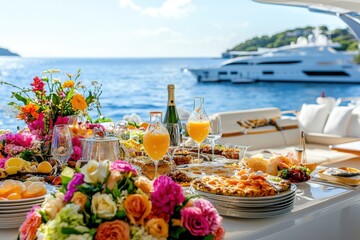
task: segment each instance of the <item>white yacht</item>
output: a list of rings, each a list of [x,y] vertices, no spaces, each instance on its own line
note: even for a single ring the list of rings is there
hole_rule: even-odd
[[[320,34],[318,28],[308,38],[302,37],[298,38],[297,42],[287,46],[271,49],[261,49],[261,54],[244,57],[238,57],[223,62],[219,67],[192,69],[188,69],[197,79],[200,82],[230,81],[234,83],[249,83],[259,81],[281,81],[292,82],[296,81],[305,82],[325,82],[354,83],[360,83],[360,65],[353,63],[353,58],[356,52],[339,52],[333,48],[339,45],[333,43],[324,35]]]

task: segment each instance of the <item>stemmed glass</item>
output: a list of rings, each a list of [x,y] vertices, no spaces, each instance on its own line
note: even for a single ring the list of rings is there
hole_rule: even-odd
[[[221,120],[219,116],[217,114],[210,122],[210,128],[209,133],[207,137],[208,140],[210,141],[212,149],[212,159],[214,162],[214,151],[216,140],[220,139],[222,135],[222,129]]]
[[[173,167],[175,165],[173,161],[173,160],[176,150],[180,147],[181,143],[181,134],[180,127],[178,123],[167,123],[166,126],[170,136],[170,144],[169,148],[168,153],[170,157],[170,161]]]
[[[58,125],[55,125],[53,129],[51,148],[51,153],[52,155],[57,161],[61,165],[61,169],[63,169],[67,161],[73,153],[72,139],[70,133],[70,131],[68,125],[62,124]]]
[[[201,143],[205,140],[209,133],[210,123],[209,119],[205,111],[204,106],[204,98],[202,97],[195,97],[194,100],[194,106],[193,111],[190,115],[186,127],[187,125],[187,130],[190,137],[197,143],[198,149],[198,159],[200,159],[200,147]]]
[[[143,145],[146,151],[149,156],[154,162],[155,169],[155,173],[154,180],[158,175],[158,161],[164,157],[168,150],[170,143],[170,138],[169,133],[165,127],[162,122],[162,112],[150,112],[150,123],[143,136]]]

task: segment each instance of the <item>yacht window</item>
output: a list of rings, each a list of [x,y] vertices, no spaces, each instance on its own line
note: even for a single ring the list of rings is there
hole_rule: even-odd
[[[203,73],[206,79],[207,78],[208,78],[209,71],[208,73],[208,71],[204,71]]]
[[[222,66],[236,65],[248,65],[251,63],[247,62],[233,62],[229,63]]]
[[[268,61],[256,63],[259,65],[263,65],[274,64],[293,64],[300,63],[303,61],[297,60],[293,61]]]
[[[227,72],[219,72],[219,75],[227,75]]]
[[[306,75],[311,76],[349,76],[349,74],[343,71],[303,71]]]
[[[263,75],[273,75],[274,73],[274,71],[263,71]]]
[[[237,75],[239,73],[237,71],[233,71],[229,74],[233,75]]]

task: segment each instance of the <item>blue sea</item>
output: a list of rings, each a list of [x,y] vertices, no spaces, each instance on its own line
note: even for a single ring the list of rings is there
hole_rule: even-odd
[[[182,71],[183,68],[192,67],[213,66],[221,63],[223,59],[199,58],[109,58],[105,59],[99,58],[34,58],[0,57],[0,81],[6,81],[22,86],[27,86],[31,83],[34,76],[42,76],[42,71],[50,69],[58,69],[63,72],[57,76],[62,80],[66,79],[65,73],[74,73],[81,68],[81,80],[86,83],[96,80],[102,84],[103,93],[101,99],[103,115],[117,121],[122,119],[124,115],[136,113],[144,120],[148,120],[148,112],[153,111],[165,111],[167,102],[167,84],[171,83],[175,84],[175,93],[177,106],[191,112],[194,97],[202,95],[205,99],[205,109],[209,115],[218,112],[268,107],[277,107],[283,110],[299,110],[303,103],[314,103],[316,98],[324,91],[326,95],[337,98],[344,97],[360,97],[360,84],[280,83],[259,83],[247,84],[217,83],[198,83],[194,77],[189,73]],[[12,88],[0,84],[0,129],[10,129],[15,130],[17,126],[21,126],[21,122],[14,119],[9,112],[6,105],[10,100]]]

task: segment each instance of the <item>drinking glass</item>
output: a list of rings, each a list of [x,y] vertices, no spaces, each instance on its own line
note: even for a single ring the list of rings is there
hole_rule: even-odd
[[[150,123],[143,136],[143,145],[146,151],[149,156],[154,162],[155,170],[155,174],[154,179],[156,179],[158,174],[158,161],[164,157],[168,150],[170,143],[170,138],[169,133],[165,126],[163,125],[162,120],[162,112],[150,112]]]
[[[173,167],[175,164],[173,161],[173,160],[176,150],[180,147],[181,143],[181,134],[180,127],[178,123],[168,123],[167,122],[166,127],[169,133],[170,139],[170,144],[169,148],[168,153],[170,157],[170,161]]]
[[[208,140],[210,141],[212,149],[212,159],[214,162],[214,151],[216,140],[220,139],[222,135],[222,131],[221,120],[219,116],[217,114],[210,122],[210,128],[209,133],[207,137]]]
[[[205,140],[209,133],[210,123],[209,119],[205,111],[204,106],[204,98],[202,97],[195,97],[194,100],[194,106],[193,111],[190,115],[186,127],[187,125],[187,131],[189,135],[197,145],[198,147],[198,161],[200,158],[200,147],[201,143]]]
[[[62,124],[58,125],[55,125],[53,129],[51,148],[51,153],[52,155],[60,165],[62,170],[63,169],[67,161],[73,153],[72,139],[70,133],[70,131],[68,125]]]

